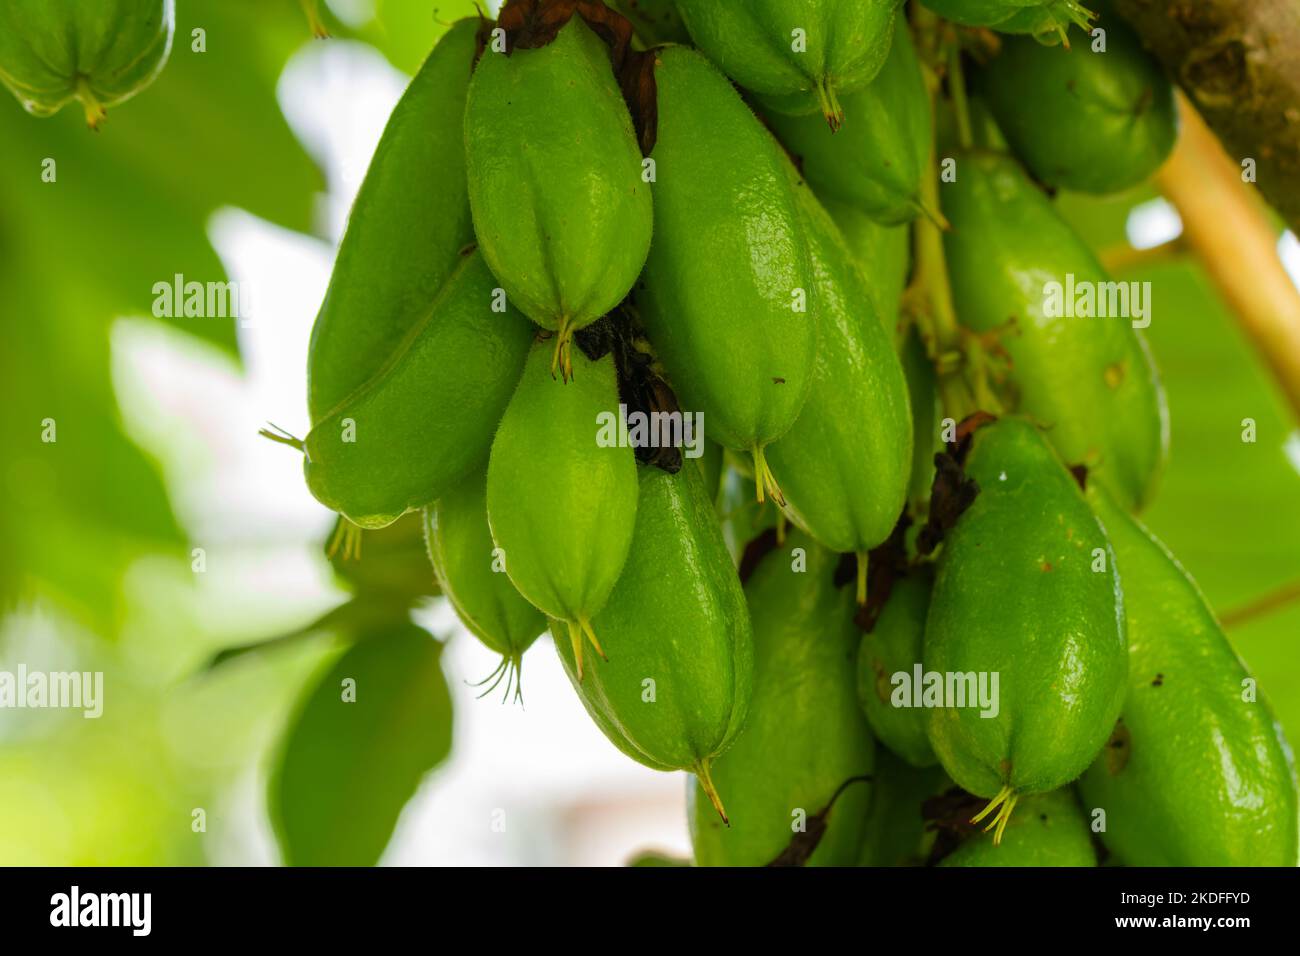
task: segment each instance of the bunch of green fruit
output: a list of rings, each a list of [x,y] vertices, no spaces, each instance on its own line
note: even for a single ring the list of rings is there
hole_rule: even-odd
[[[1048,44],[1094,16],[1072,0],[925,0],[910,23],[897,0],[680,0],[618,4],[633,20],[594,0],[509,0],[497,21],[462,21],[432,51],[391,116],[353,210],[310,342],[310,432],[302,444],[310,491],[357,529],[380,529],[421,510],[436,582],[470,631],[503,659],[498,676],[516,689],[525,651],[547,629],[590,718],[618,749],[648,767],[693,773],[690,815],[697,864],[1096,865],[1099,847],[1124,864],[1297,863],[1297,795],[1285,741],[1194,584],[1133,516],[1152,495],[1166,454],[1167,416],[1157,371],[1139,329],[1122,317],[1082,320],[1055,314],[1044,302],[1043,281],[1109,281],[1041,186],[1111,193],[1146,179],[1162,161],[1176,135],[1169,82],[1138,45],[1106,14],[1113,42],[1100,54],[1085,42]],[[956,24],[1004,32],[1001,55],[985,59],[971,79],[979,103],[944,93],[935,72],[949,65],[948,91],[962,80],[941,50]],[[936,343],[944,297],[967,347],[956,363]],[[936,109],[957,120],[958,141],[936,143]],[[676,425],[670,441],[651,441],[641,424]],[[984,110],[977,141],[967,111]],[[936,148],[956,175],[940,177]]]

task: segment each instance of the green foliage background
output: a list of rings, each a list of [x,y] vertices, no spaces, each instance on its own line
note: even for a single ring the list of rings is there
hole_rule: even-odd
[[[52,712],[0,712],[0,864],[200,863],[224,859],[214,843],[260,828],[232,793],[245,786],[249,755],[278,756],[278,736],[290,718],[308,720],[315,703],[294,704],[311,681],[328,674],[344,645],[307,639],[241,666],[204,674],[202,665],[216,650],[304,624],[296,608],[269,610],[240,633],[211,629],[196,604],[187,533],[175,516],[158,464],[126,436],[112,386],[110,328],[119,316],[150,316],[153,284],[177,273],[210,282],[227,278],[205,231],[213,211],[234,205],[283,228],[310,233],[323,177],[284,120],[276,99],[276,83],[288,58],[311,38],[296,0],[177,0],[177,39],[170,62],[151,88],[112,112],[101,134],[87,132],[78,109],[37,121],[6,94],[0,100],[0,376],[6,391],[0,422],[0,596],[7,618],[0,630],[0,667],[103,670],[114,704],[99,721]],[[1148,333],[1169,390],[1173,457],[1148,521],[1196,577],[1216,609],[1230,609],[1300,577],[1300,446],[1288,408],[1198,267],[1186,262],[1147,268],[1121,278],[1153,280],[1155,313]],[[370,812],[390,822],[423,770],[442,760],[450,743],[450,708],[434,701],[425,712],[372,714],[403,773],[366,772],[377,793],[322,809],[335,820]],[[1293,741],[1300,739],[1300,603],[1234,628],[1232,636]],[[372,43],[403,71],[412,73],[449,20],[475,13],[471,3],[378,0],[376,21],[352,31],[330,18],[332,31]],[[1142,191],[1105,201],[1066,196],[1061,208],[1098,250],[1121,244],[1128,210],[1152,195]],[[209,347],[215,363],[240,361],[233,322],[211,319],[167,320]],[[282,780],[284,799],[309,802],[320,758],[301,743]],[[406,653],[403,678],[425,699],[441,684],[436,646]],[[347,851],[351,862],[375,857],[384,838],[369,832]],[[328,858],[308,835],[300,838],[294,858],[309,862]],[[1240,440],[1245,417],[1258,422],[1257,444]],[[57,161],[57,184],[40,181],[45,158]],[[191,30],[205,29],[207,52],[191,52]],[[58,443],[40,441],[44,419],[57,422]],[[205,809],[207,833],[194,832],[194,808]],[[313,634],[346,631],[331,618]]]

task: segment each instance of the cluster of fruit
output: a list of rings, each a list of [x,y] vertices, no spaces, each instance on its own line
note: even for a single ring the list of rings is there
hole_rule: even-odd
[[[588,0],[511,0],[496,23],[460,22],[447,33],[395,110],[356,205],[312,340],[306,473],[315,496],[362,527],[379,527],[422,507],[436,578],[469,629],[504,658],[495,679],[517,682],[520,657],[546,626],[593,721],[628,756],[652,768],[693,772],[692,836],[698,864],[906,862],[923,853],[949,864],[1096,864],[1095,832],[1117,860],[1130,864],[1295,863],[1297,798],[1284,740],[1194,584],[1130,514],[1148,500],[1165,455],[1168,428],[1159,377],[1139,331],[1125,314],[1084,320],[1046,307],[1043,281],[1108,286],[1102,266],[1057,214],[1043,186],[1112,193],[1149,177],[1175,140],[1173,89],[1115,18],[1080,44],[1056,43],[1090,16],[1071,0],[935,0],[927,6],[954,22],[1032,37],[961,33],[977,62],[968,97],[957,62],[934,55],[957,31],[922,9],[927,61],[896,2],[626,2],[629,18]],[[625,440],[631,412],[662,422],[701,411],[707,439],[697,460]],[[949,170],[938,173],[932,103],[939,71],[941,154]],[[617,409],[624,441],[601,440],[599,422]],[[956,354],[943,348],[944,305],[959,325]]]
[[[1048,285],[1124,301],[1093,254],[1059,216],[1047,191],[1117,192],[1150,177],[1177,134],[1172,86],[1117,18],[1070,0],[921,0],[908,19],[897,0],[623,0],[508,0],[497,21],[462,21],[449,28],[394,109],[355,204],[311,341],[305,469],[309,489],[356,534],[421,510],[436,580],[470,631],[503,658],[493,678],[518,694],[521,656],[547,627],[592,721],[629,757],[655,769],[691,771],[694,856],[699,864],[1097,864],[1099,847],[1125,865],[1296,864],[1297,791],[1286,742],[1194,583],[1133,516],[1149,499],[1166,455],[1167,419],[1158,372],[1129,313],[1051,308]],[[70,3],[0,5],[0,77],[36,112],[79,97],[93,121],[156,74],[171,42],[171,4],[121,2],[79,26],[82,50],[55,46],[42,18],[72,15]]]

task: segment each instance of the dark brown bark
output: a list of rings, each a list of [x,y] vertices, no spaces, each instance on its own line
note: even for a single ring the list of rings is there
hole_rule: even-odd
[[[1257,186],[1294,229],[1300,229],[1300,4],[1293,0],[1113,0],[1117,12],[1129,21],[1187,94],[1235,160],[1255,159],[1257,166]]]

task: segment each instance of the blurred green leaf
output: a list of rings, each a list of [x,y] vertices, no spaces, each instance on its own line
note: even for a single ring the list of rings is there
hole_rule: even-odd
[[[180,0],[177,13],[177,38],[169,62],[152,86],[111,112],[100,134],[91,133],[75,108],[45,120],[28,115],[7,92],[0,96],[0,304],[6,319],[6,348],[0,351],[0,370],[11,396],[0,430],[6,453],[0,488],[8,507],[0,520],[0,601],[36,592],[66,603],[94,630],[111,635],[120,617],[120,579],[131,560],[160,546],[180,555],[182,538],[154,463],[125,437],[116,409],[110,373],[109,328],[123,314],[152,315],[155,283],[170,283],[178,273],[190,282],[226,282],[227,275],[205,233],[211,214],[222,206],[238,206],[285,227],[307,231],[323,179],[281,116],[276,96],[278,76],[291,52],[311,40],[298,3],[236,0]],[[170,317],[164,320],[238,358],[234,319]],[[58,442],[41,441],[44,421],[54,421]],[[196,52],[195,29],[201,29],[206,52]]]
[[[411,799],[423,777],[446,758],[451,748],[452,716],[450,693],[440,665],[442,644],[409,622],[389,632],[366,635],[351,647],[308,694],[288,731],[268,788],[271,814],[286,865],[373,865],[382,854],[404,805]],[[344,700],[344,681],[351,681],[356,700]]]

